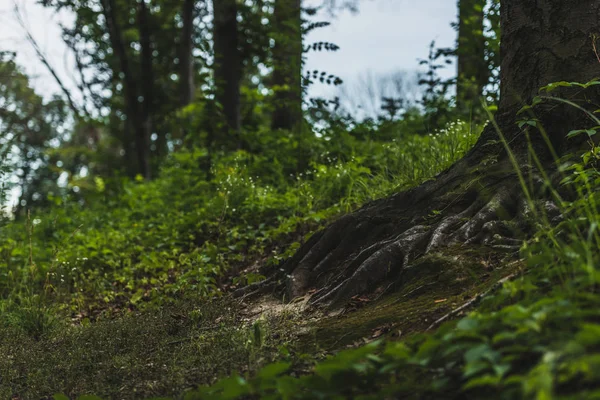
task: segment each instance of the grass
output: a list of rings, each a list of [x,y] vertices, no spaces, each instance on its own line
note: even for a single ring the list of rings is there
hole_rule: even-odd
[[[244,326],[242,321],[244,317],[239,305],[221,301],[198,304],[184,303],[151,312],[139,313],[76,327],[64,325],[39,341],[17,329],[3,329],[0,344],[0,375],[4,379],[0,389],[0,398],[10,398],[15,394],[24,399],[42,398],[60,390],[70,396],[92,393],[107,398],[132,399],[157,395],[176,395],[199,384],[212,383],[217,376],[227,375],[236,370],[254,369],[278,355],[277,345],[287,339],[280,334],[278,341],[268,335],[259,342],[255,339],[253,325]],[[285,317],[263,319],[261,329],[266,332],[284,330]]]

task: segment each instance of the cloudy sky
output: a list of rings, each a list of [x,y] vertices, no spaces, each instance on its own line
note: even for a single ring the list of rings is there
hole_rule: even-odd
[[[320,41],[330,41],[340,46],[340,51],[333,53],[312,53],[308,60],[307,68],[322,70],[338,75],[349,85],[368,72],[375,75],[418,69],[418,60],[427,56],[429,43],[434,39],[439,47],[451,46],[455,39],[455,34],[450,25],[456,15],[456,0],[361,0],[358,13],[342,12],[333,20],[330,27],[316,30],[307,38],[307,42]],[[57,87],[24,38],[24,34],[14,16],[13,9],[14,1],[20,5],[30,30],[66,83],[70,83],[72,61],[60,39],[59,21],[67,25],[72,20],[68,14],[58,15],[36,4],[35,0],[0,0],[0,49],[17,51],[19,62],[34,79],[34,84],[39,93],[49,95],[57,91]],[[311,89],[311,95],[328,95],[334,93],[334,89],[317,85]],[[454,72],[449,70],[446,74]]]

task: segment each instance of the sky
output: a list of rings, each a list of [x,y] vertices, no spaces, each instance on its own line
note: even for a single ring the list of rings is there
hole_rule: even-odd
[[[456,0],[360,0],[358,13],[342,11],[332,20],[325,12],[318,19],[331,20],[331,26],[315,30],[306,37],[306,43],[321,41],[332,42],[340,46],[340,51],[331,53],[325,52],[308,54],[307,69],[326,71],[342,78],[348,88],[354,85],[368,74],[375,76],[403,71],[414,71],[419,67],[417,59],[427,58],[429,43],[434,39],[438,47],[449,47],[455,42],[455,33],[449,24],[456,18]],[[17,61],[33,79],[33,84],[37,92],[47,97],[58,91],[58,87],[44,67],[38,60],[33,50],[24,37],[24,32],[16,20],[13,10],[15,1],[19,4],[30,31],[66,84],[72,86],[73,61],[61,40],[59,23],[70,24],[73,18],[67,13],[57,14],[36,4],[34,0],[0,0],[0,49],[17,51]],[[310,88],[309,95],[333,97],[340,89],[318,84]],[[442,74],[447,76],[455,73],[451,67]],[[320,0],[304,0],[308,5]]]

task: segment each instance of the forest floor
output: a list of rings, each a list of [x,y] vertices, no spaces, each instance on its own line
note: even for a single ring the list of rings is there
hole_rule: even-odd
[[[268,362],[284,359],[292,360],[297,374],[308,372],[313,362],[342,349],[355,348],[378,339],[402,340],[414,334],[436,328],[439,322],[460,317],[473,308],[481,295],[494,288],[496,283],[519,272],[523,265],[514,255],[493,251],[488,248],[458,246],[420,258],[413,266],[415,273],[404,281],[402,287],[384,293],[383,288],[369,296],[357,296],[343,309],[331,313],[306,307],[306,297],[286,304],[271,294],[239,300],[227,294],[216,300],[195,304],[181,303],[158,310],[131,313],[116,319],[85,324],[75,320],[76,325],[38,341],[15,331],[9,337],[5,331],[0,344],[0,371],[11,371],[2,378],[10,383],[18,399],[38,398],[53,388],[61,387],[66,394],[93,393],[104,398],[112,398],[117,392],[122,399],[144,398],[159,395],[177,396],[198,385],[213,383],[217,377],[233,373],[254,373]]]

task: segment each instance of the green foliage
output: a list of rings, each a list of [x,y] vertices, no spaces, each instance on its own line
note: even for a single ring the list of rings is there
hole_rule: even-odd
[[[0,52],[0,101],[3,105],[0,109],[0,156],[2,160],[0,168],[0,179],[2,190],[18,186],[20,193],[15,212],[23,217],[21,202],[30,206],[36,205],[40,207],[49,205],[47,199],[39,195],[39,192],[58,192],[56,181],[59,175],[53,167],[53,162],[50,149],[53,141],[60,143],[62,139],[61,133],[66,117],[66,104],[56,96],[47,102],[33,90],[29,78],[14,61],[14,55]],[[5,196],[1,195],[0,200],[5,200]],[[2,201],[2,207],[6,204]]]

